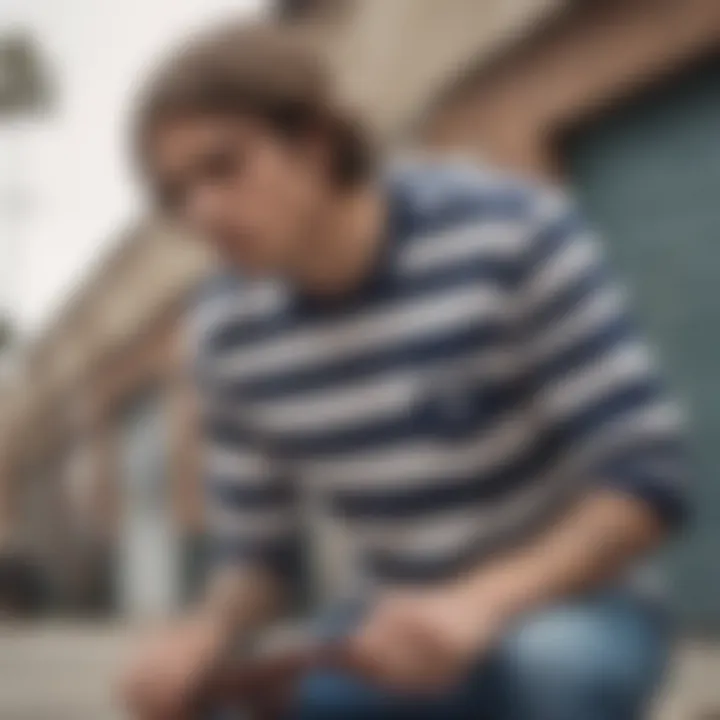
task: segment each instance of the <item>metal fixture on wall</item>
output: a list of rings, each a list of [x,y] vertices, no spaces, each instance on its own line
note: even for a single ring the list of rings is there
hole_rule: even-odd
[[[0,233],[0,361],[6,359],[13,347],[17,336],[15,310],[17,299],[18,256],[22,226],[33,208],[31,194],[24,185],[22,179],[25,164],[24,149],[27,133],[27,121],[44,115],[52,109],[53,101],[52,85],[49,74],[43,64],[36,42],[28,33],[15,32],[0,37],[0,142],[8,147],[2,152],[4,163],[0,170],[0,224],[4,227]]]

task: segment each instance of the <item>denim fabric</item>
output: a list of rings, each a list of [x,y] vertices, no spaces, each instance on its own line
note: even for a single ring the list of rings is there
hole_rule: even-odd
[[[517,623],[494,649],[482,658],[458,687],[443,696],[432,699],[390,694],[350,676],[328,670],[315,672],[303,680],[289,720],[484,720],[637,720],[641,718],[662,676],[669,648],[669,625],[666,615],[657,606],[627,594],[605,594],[544,610]],[[333,636],[349,629],[358,619],[358,611],[349,611],[333,617],[323,630]]]

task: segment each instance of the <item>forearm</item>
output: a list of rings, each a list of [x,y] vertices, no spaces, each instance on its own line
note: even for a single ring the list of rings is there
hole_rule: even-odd
[[[510,616],[598,587],[624,570],[632,560],[657,545],[664,535],[664,526],[655,513],[641,501],[612,491],[598,490],[580,502],[552,528],[524,547],[501,558],[466,578],[472,591],[482,601],[489,600]]]

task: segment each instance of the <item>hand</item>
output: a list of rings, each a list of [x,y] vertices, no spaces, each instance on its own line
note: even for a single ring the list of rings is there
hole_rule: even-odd
[[[220,624],[208,618],[193,618],[157,634],[145,646],[131,663],[122,683],[122,694],[127,706],[138,720],[178,720],[187,717],[196,694],[201,689],[201,685],[220,657],[225,647],[225,632]]]
[[[380,602],[365,624],[351,642],[350,651],[351,663],[362,674],[370,679],[399,690],[435,692],[450,688],[453,684],[460,681],[471,666],[494,642],[503,629],[505,613],[503,608],[490,600],[489,595],[485,600],[468,586],[458,585],[447,588],[396,594]]]

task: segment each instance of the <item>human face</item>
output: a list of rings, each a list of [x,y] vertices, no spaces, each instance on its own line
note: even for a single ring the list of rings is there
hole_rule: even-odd
[[[293,266],[300,261],[308,239],[329,201],[330,189],[325,164],[317,147],[311,142],[292,142],[283,138],[260,122],[241,117],[220,117],[200,116],[166,121],[156,128],[149,143],[148,158],[153,183],[162,206],[173,216],[211,244],[225,262],[256,275],[292,273]]]

